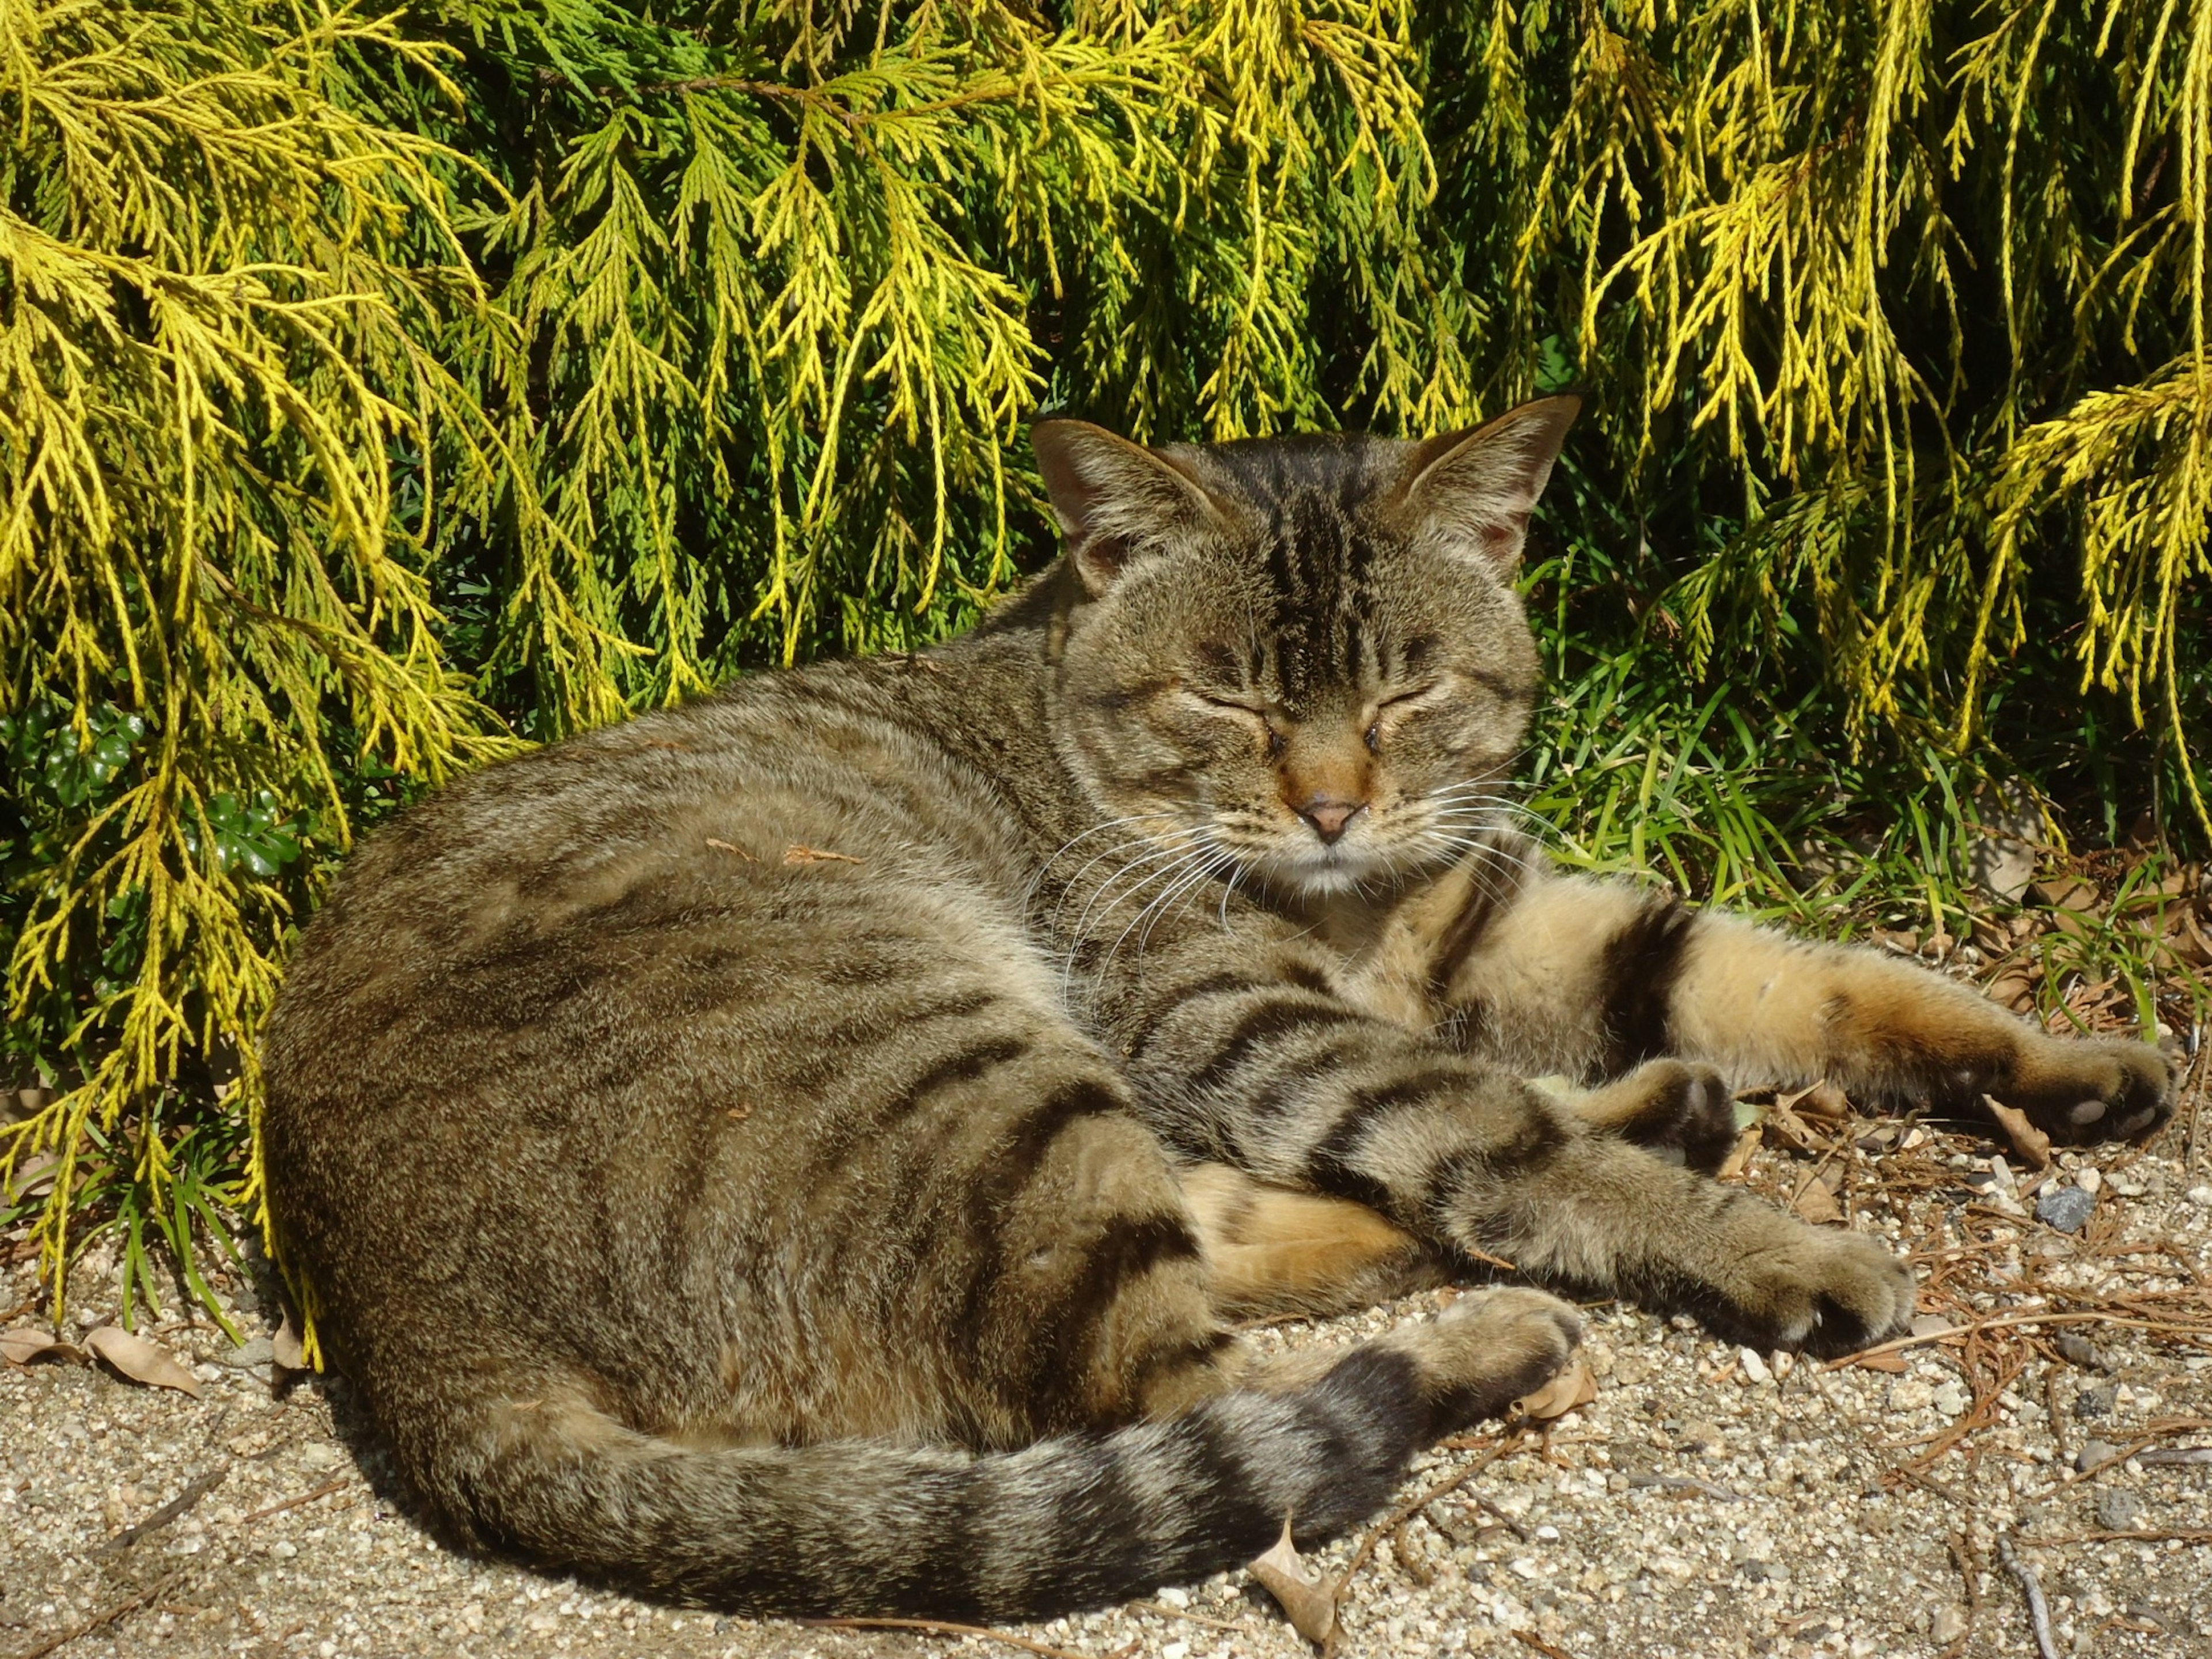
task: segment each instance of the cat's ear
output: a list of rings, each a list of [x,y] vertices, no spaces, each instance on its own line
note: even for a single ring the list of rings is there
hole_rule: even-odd
[[[1087,591],[1095,596],[1105,591],[1139,556],[1148,551],[1170,550],[1181,537],[1218,523],[1218,509],[1196,480],[1170,458],[1082,421],[1055,417],[1033,423],[1029,433],[1052,505],[1067,538],[1070,556]]]
[[[1412,447],[1399,489],[1401,510],[1420,539],[1479,557],[1499,576],[1510,578],[1519,565],[1529,518],[1583,400],[1574,393],[1562,393],[1526,403],[1472,429],[1430,439]]]

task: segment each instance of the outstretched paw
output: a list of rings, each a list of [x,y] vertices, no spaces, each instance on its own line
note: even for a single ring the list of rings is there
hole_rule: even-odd
[[[2075,1144],[2138,1136],[2162,1126],[2174,1110],[2178,1081],[2173,1066],[2158,1049],[2144,1042],[2115,1039],[2068,1039],[2039,1036],[2028,1039],[2007,1079],[1989,1091],[1997,1100],[2022,1112],[2054,1141]]]
[[[1712,1067],[1671,1058],[1653,1060],[1575,1102],[1575,1112],[1597,1129],[1662,1153],[1677,1152],[1686,1165],[1709,1174],[1717,1170],[1737,1139],[1734,1097],[1723,1077]]]
[[[1724,1297],[1723,1306],[1708,1310],[1707,1322],[1724,1335],[1757,1348],[1800,1348],[1820,1356],[1850,1352],[1902,1332],[1913,1313],[1917,1290],[1910,1267],[1883,1245],[1863,1235],[1817,1229],[1777,1214],[1770,1240],[1744,1255],[1717,1288]]]
[[[1571,1305],[1547,1293],[1520,1287],[1504,1287],[1463,1295],[1436,1321],[1407,1327],[1386,1340],[1412,1352],[1422,1370],[1425,1394],[1432,1406],[1436,1435],[1452,1432],[1488,1417],[1500,1414],[1515,1401],[1539,1389],[1565,1366],[1581,1340],[1582,1321]]]

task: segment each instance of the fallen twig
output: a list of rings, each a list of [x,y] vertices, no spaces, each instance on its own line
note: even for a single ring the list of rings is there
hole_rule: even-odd
[[[1964,1628],[1943,1651],[1938,1659],[1956,1659],[1972,1641],[1981,1606],[1980,1568],[1975,1559],[1965,1532],[1953,1534],[1949,1540],[1949,1547],[1961,1574],[1966,1597],[1966,1613]]]
[[[295,1498],[270,1505],[246,1516],[236,1524],[240,1527],[308,1504],[343,1490],[347,1483],[342,1479]]]
[[[1713,1482],[1693,1477],[1639,1474],[1630,1474],[1625,1477],[1630,1487],[1638,1489],[1657,1488],[1668,1491],[1693,1492],[1723,1501],[1741,1501],[1742,1495]]]
[[[794,1621],[807,1627],[838,1630],[908,1630],[951,1637],[980,1638],[1024,1650],[1052,1659],[1095,1659],[1095,1656],[1085,1655],[991,1627],[924,1619],[890,1617],[854,1617],[848,1618],[805,1618]]]
[[[2178,1540],[2192,1543],[2212,1543],[2212,1528],[2182,1529],[2095,1530],[2073,1534],[2020,1536],[2020,1543],[2032,1547],[2065,1545],[2087,1542]]]
[[[1827,1361],[1823,1369],[1832,1371],[1860,1363],[1869,1358],[1938,1342],[1961,1342],[1971,1334],[1995,1330],[2059,1324],[2100,1323],[2212,1340],[2212,1328],[2176,1325],[2172,1322],[2127,1317],[2096,1310],[2061,1311],[2051,1310],[2010,1315],[1920,1335],[1901,1337]]]
[[[1564,1650],[1531,1632],[1516,1628],[1510,1632],[1514,1638],[1547,1656],[1548,1659],[1573,1659],[1572,1656]]]
[[[182,1570],[171,1573],[154,1584],[73,1626],[38,1644],[15,1654],[12,1659],[41,1659],[82,1637],[102,1628],[161,1598],[184,1577]]]
[[[1370,1558],[1378,1544],[1421,1510],[1459,1487],[1512,1451],[1528,1444],[1529,1436],[1525,1431],[1505,1439],[1476,1458],[1472,1463],[1398,1505],[1366,1534],[1335,1583],[1334,1591],[1340,1597],[1345,1588]]]
[[[1221,1631],[1250,1632],[1252,1626],[1200,1613],[1152,1600],[1137,1600],[1126,1604],[1129,1607],[1160,1617],[1174,1619]]]
[[[91,1551],[93,1558],[105,1557],[131,1547],[144,1536],[177,1520],[227,1478],[228,1468],[218,1467],[197,1476],[176,1496],[139,1522],[119,1532]]]
[[[2060,1659],[2051,1629],[2048,1605],[2034,1570],[2015,1554],[2008,1535],[2000,1535],[1996,1544],[1997,1560],[2020,1583],[2028,1605],[2033,1632],[2041,1659]]]

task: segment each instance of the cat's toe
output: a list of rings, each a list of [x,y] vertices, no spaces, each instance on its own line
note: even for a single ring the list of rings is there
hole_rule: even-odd
[[[2164,1054],[2147,1043],[2112,1039],[2073,1040],[2042,1038],[2032,1043],[2008,1078],[1990,1091],[1996,1099],[2023,1112],[2054,1141],[2077,1143],[2133,1137],[2155,1129],[2172,1115],[2179,1085],[2174,1067]]]

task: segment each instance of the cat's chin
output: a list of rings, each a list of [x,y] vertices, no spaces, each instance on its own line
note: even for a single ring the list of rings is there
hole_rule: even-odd
[[[1375,849],[1332,847],[1254,860],[1250,868],[1271,887],[1313,897],[1334,896],[1392,878],[1399,873],[1393,860]]]

